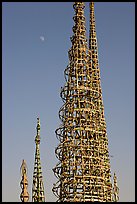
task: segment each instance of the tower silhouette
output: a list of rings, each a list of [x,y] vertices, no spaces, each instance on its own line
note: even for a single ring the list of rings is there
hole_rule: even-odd
[[[37,118],[37,125],[36,130],[37,128],[37,134],[35,138],[36,147],[35,158],[34,168],[33,177],[32,195],[32,202],[45,202],[44,188],[42,176],[42,171],[40,157],[40,120],[41,119]]]
[[[75,2],[73,5],[75,12],[73,19],[75,23],[73,27],[73,35],[71,39],[72,44],[71,48],[68,52],[69,58],[69,64],[64,72],[66,82],[60,94],[64,104],[59,111],[59,117],[63,123],[56,130],[56,135],[60,143],[55,150],[55,154],[59,161],[53,170],[55,175],[58,179],[57,183],[53,185],[53,192],[57,197],[59,202],[88,202],[86,201],[95,202],[113,202],[113,189],[111,181],[110,159],[109,158],[108,142],[105,119],[100,78],[100,73],[98,55],[98,49],[95,25],[94,6],[93,2],[90,3],[90,21],[89,46],[87,43],[85,22],[84,9],[85,6],[83,2]]]

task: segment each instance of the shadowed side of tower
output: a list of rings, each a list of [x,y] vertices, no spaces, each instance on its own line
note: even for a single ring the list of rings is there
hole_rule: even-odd
[[[40,157],[40,120],[41,119],[37,118],[37,134],[35,138],[36,149],[35,156],[34,170],[33,177],[32,195],[32,202],[45,202],[44,187],[42,176],[42,171]]]

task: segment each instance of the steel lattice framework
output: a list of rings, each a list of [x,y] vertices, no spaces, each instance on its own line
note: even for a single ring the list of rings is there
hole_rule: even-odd
[[[58,179],[57,183],[53,185],[53,192],[57,197],[59,202],[84,202],[88,201],[93,202],[97,201],[102,202],[113,202],[113,188],[111,182],[111,178],[110,163],[108,147],[108,141],[106,129],[106,124],[104,114],[104,110],[100,80],[100,72],[98,58],[97,40],[95,26],[94,7],[94,3],[90,3],[90,24],[89,47],[87,43],[85,22],[84,9],[85,6],[83,2],[75,2],[73,5],[75,12],[73,19],[75,23],[73,27],[73,35],[71,38],[72,46],[68,53],[69,57],[69,64],[64,72],[66,81],[66,83],[61,90],[61,97],[64,103],[59,112],[59,117],[62,122],[61,126],[56,131],[56,135],[60,142],[55,151],[55,153],[59,161],[55,168],[53,170]]]
[[[37,118],[37,134],[35,138],[36,147],[35,158],[34,169],[33,178],[32,195],[32,202],[45,202],[44,187],[42,176],[42,171],[40,157],[40,120],[41,119]]]

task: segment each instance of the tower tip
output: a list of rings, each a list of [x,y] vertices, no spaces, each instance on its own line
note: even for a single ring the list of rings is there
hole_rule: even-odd
[[[35,138],[35,142],[36,144],[40,144],[40,119],[41,118],[37,117],[37,127],[36,125],[37,134]]]
[[[21,169],[21,174],[22,178],[20,184],[22,191],[20,195],[20,198],[22,202],[28,202],[29,198],[29,194],[27,190],[28,185],[27,174],[27,168],[26,161],[23,159],[21,167],[20,171]]]
[[[37,117],[37,125],[36,129],[39,130],[40,130],[40,119],[41,118]]]
[[[35,138],[36,147],[35,158],[34,169],[33,178],[32,195],[32,202],[45,202],[44,187],[44,185],[42,179],[41,163],[40,158],[40,145],[39,147],[40,141],[40,119],[41,118],[37,117],[37,125],[36,130],[37,128],[37,134]]]
[[[26,162],[23,158],[21,167],[20,169],[21,173],[22,176],[27,173],[27,167]]]
[[[40,123],[40,119],[41,118],[37,117],[37,123]]]

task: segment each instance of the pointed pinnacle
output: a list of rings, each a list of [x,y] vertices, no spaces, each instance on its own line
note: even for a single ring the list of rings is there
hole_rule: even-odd
[[[37,133],[38,135],[38,131],[40,130],[40,118],[37,118]]]
[[[20,195],[20,198],[22,202],[28,202],[29,198],[29,194],[27,188],[28,184],[27,175],[27,167],[26,162],[23,158],[22,164],[20,169],[21,171],[22,180],[21,180],[20,184],[22,191]]]
[[[92,43],[95,44],[91,41],[96,38],[96,32],[95,25],[95,21],[94,6],[94,2],[90,2],[90,6],[89,4],[90,10],[90,25],[89,40],[89,49],[91,49],[92,45]]]
[[[37,134],[35,138],[35,143],[38,144],[40,143],[40,120],[41,119],[37,118],[37,125],[36,130],[37,128]]]
[[[26,162],[23,158],[22,164],[20,170],[21,170],[21,174],[22,176],[27,173],[27,167]]]
[[[113,176],[114,182],[116,185],[117,183],[117,179],[115,171],[114,173],[114,178]]]

